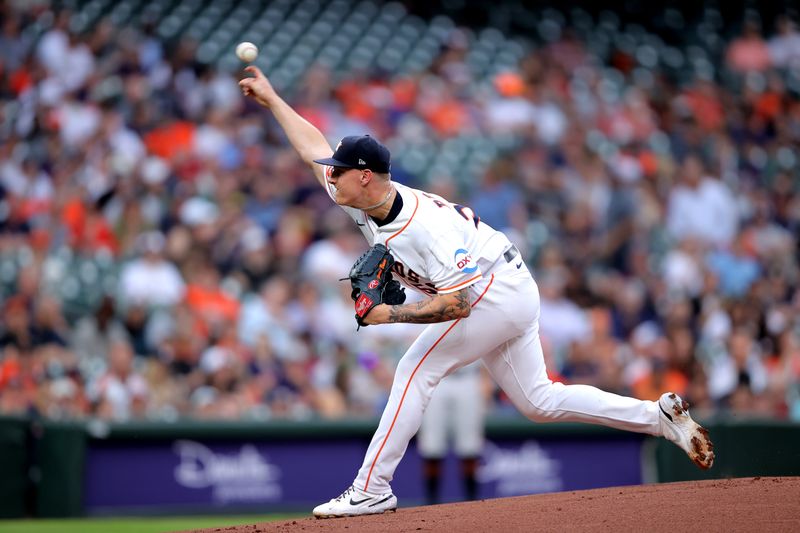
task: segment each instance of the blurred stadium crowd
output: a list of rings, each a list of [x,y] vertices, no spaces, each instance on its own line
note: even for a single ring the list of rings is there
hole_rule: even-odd
[[[234,20],[264,31],[260,62],[292,103],[335,142],[345,134],[371,132],[394,148],[393,178],[463,203],[518,244],[536,273],[542,296],[541,330],[552,378],[651,399],[672,389],[706,414],[726,413],[800,419],[800,291],[798,280],[800,221],[800,35],[790,13],[767,20],[747,11],[731,22],[709,7],[690,20],[668,7],[661,22],[673,35],[627,22],[611,11],[537,11],[530,36],[460,26],[446,17],[417,18],[399,3],[293,2],[94,1],[59,3],[0,0],[0,412],[111,419],[374,417],[382,410],[396,360],[420,329],[408,324],[356,330],[348,284],[339,281],[367,245],[343,212],[333,205],[292,151],[270,116],[240,97],[233,46],[243,31],[200,44],[190,22],[206,19],[217,29]],[[346,41],[359,26],[390,25],[372,41]],[[512,409],[495,393],[494,410]]]

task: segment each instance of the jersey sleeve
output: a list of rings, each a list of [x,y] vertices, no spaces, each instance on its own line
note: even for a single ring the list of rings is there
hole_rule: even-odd
[[[436,287],[439,294],[445,294],[455,292],[469,286],[482,278],[483,274],[472,254],[472,250],[464,243],[461,235],[456,232],[434,240],[426,259],[429,276]]]

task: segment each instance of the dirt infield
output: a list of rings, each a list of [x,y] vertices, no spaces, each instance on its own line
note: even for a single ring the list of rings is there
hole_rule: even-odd
[[[622,487],[548,494],[423,507],[402,508],[397,512],[374,516],[318,520],[311,518],[269,523],[204,529],[202,533],[310,532],[439,532],[449,531],[480,532],[491,531],[495,533],[545,531],[661,531],[675,533],[686,531],[730,532],[735,531],[800,531],[800,477],[756,477]]]

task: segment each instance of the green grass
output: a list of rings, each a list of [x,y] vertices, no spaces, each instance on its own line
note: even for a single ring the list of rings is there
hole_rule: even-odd
[[[262,522],[277,521],[300,517],[306,517],[308,515],[266,515],[262,516],[210,516],[127,518],[50,519],[34,520],[0,520],[0,533],[157,533],[226,526]]]

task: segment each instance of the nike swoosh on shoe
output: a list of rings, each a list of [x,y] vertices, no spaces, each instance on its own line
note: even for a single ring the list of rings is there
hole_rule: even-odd
[[[373,507],[380,504],[385,502],[389,500],[392,496],[391,493],[390,495],[383,499],[370,505],[369,507]],[[351,498],[351,502],[352,504],[352,500]]]

